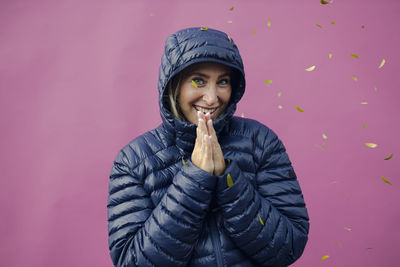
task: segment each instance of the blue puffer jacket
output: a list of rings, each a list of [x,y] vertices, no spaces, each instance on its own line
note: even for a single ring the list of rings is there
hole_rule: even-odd
[[[237,103],[244,93],[245,83],[242,60],[235,44],[225,33],[211,29],[190,28],[178,32],[168,37],[159,75],[160,110],[163,122],[160,126],[136,138],[124,147],[115,158],[110,176],[108,205],[109,245],[112,262],[118,266],[287,266],[300,257],[306,244],[309,228],[309,219],[299,184],[283,144],[272,130],[257,121],[233,116]],[[236,72],[232,87],[232,98],[224,114],[213,122],[227,165],[225,173],[220,176],[215,176],[200,169],[190,162],[196,136],[196,125],[180,120],[173,116],[168,107],[166,87],[169,80],[181,70],[194,63],[206,61],[220,62],[233,68]]]

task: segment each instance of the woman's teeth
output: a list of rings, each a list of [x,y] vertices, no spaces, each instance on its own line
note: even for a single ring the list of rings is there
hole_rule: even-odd
[[[200,107],[194,106],[196,110],[203,112],[204,114],[209,113],[210,113],[210,114],[214,112],[217,108],[209,109],[202,108]]]

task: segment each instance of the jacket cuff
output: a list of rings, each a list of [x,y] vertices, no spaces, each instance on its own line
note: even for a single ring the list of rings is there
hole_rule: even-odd
[[[216,176],[205,171],[201,169],[194,164],[192,162],[189,158],[184,163],[182,169],[182,173],[187,177],[189,177],[196,182],[202,187],[205,189],[209,190],[213,190],[215,187],[217,182],[217,178]]]
[[[217,192],[218,198],[222,200],[223,199],[233,195],[235,196],[240,193],[243,189],[243,181],[242,177],[241,172],[235,161],[228,159],[226,159],[226,164],[227,166],[223,175],[219,176],[217,176]]]

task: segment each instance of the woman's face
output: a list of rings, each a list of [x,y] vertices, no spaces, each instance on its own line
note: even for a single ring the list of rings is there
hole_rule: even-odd
[[[186,74],[181,85],[178,100],[179,105],[183,114],[188,121],[194,124],[198,124],[197,111],[205,113],[209,112],[212,120],[215,120],[224,110],[228,104],[231,94],[231,80],[230,76],[231,70],[230,68],[222,64],[211,62],[205,62],[192,65]],[[197,89],[193,83],[193,81],[197,85]]]

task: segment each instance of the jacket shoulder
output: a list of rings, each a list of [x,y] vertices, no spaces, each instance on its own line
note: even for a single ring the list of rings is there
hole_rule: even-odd
[[[163,125],[162,124],[154,129],[146,132],[138,136],[133,139],[126,145],[120,150],[114,162],[122,163],[128,167],[132,170],[142,162],[148,158],[165,149],[166,149],[172,145],[171,139],[167,133]]]
[[[276,133],[271,129],[269,127],[258,121],[253,119],[234,116],[232,117],[229,129],[229,135],[234,135],[248,137],[255,141],[261,142],[267,138],[269,139],[271,138],[273,139],[277,137]]]

